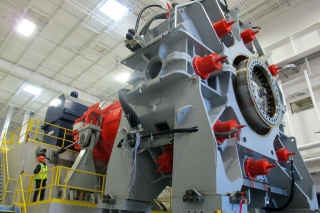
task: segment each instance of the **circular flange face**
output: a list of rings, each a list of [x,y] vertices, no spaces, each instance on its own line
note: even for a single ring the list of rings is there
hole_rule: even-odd
[[[146,69],[146,78],[150,80],[156,78],[159,74],[162,68],[162,62],[160,58],[156,58],[150,61]]]
[[[273,79],[271,74],[266,65],[260,60],[256,58],[252,58],[243,61],[238,65],[237,76],[235,82],[235,87],[234,87],[237,98],[238,103],[243,114],[250,127],[258,133],[263,135],[268,133],[271,128],[279,125],[282,119],[282,116],[280,96],[276,83]]]

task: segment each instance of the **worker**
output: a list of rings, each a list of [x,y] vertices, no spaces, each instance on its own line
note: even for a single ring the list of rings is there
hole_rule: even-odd
[[[40,201],[44,199],[45,192],[45,188],[47,179],[47,171],[46,158],[43,156],[39,156],[38,159],[39,163],[36,167],[34,171],[36,184],[36,189],[33,198],[33,202],[36,202],[38,197],[39,191],[40,186],[41,188],[40,197]]]

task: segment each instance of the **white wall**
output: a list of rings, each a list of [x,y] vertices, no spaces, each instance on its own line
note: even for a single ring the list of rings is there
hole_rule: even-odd
[[[273,53],[269,59],[269,63],[273,64],[282,65],[286,64],[300,58],[317,51],[320,50],[320,0],[294,0],[289,2],[293,5],[289,7],[283,6],[280,10],[281,12],[276,16],[271,13],[264,18],[265,21],[261,20],[257,25],[263,27],[257,35],[257,36],[262,47],[265,53]]]
[[[298,146],[300,145],[307,144],[313,142],[320,141],[320,134],[314,132],[320,131],[320,121],[317,115],[315,108],[310,109],[297,113],[292,114],[290,106],[290,103],[311,96],[307,88],[307,84],[304,77],[302,77],[292,83],[290,82],[282,84],[285,96],[286,94],[287,112],[290,119],[291,127],[293,134],[297,140]],[[320,109],[320,81],[315,81],[316,77],[320,75],[320,57],[317,58],[310,61],[309,60],[310,68],[313,74],[308,77],[311,79],[311,84],[313,87],[313,91],[316,101],[318,109]],[[303,157],[311,157],[320,156],[320,146],[319,149],[315,149],[302,152]],[[287,119],[284,120],[286,124],[285,132],[289,135],[289,125]],[[305,92],[305,95],[298,96],[297,93],[293,93],[293,88],[296,92],[301,91]]]
[[[319,14],[320,14],[320,0],[293,0],[290,4],[294,5],[277,16],[268,19],[262,22],[258,23],[262,28],[257,35],[257,37],[262,47],[268,46],[279,40],[284,38],[316,22],[319,22],[320,18]]]

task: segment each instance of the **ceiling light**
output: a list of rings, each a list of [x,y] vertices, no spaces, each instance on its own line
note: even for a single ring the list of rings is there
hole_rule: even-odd
[[[121,82],[127,82],[128,79],[130,75],[130,73],[126,72],[125,72],[121,74],[116,77],[116,81],[117,80]]]
[[[57,98],[55,99],[50,102],[50,106],[56,107],[60,105],[61,104],[61,100]]]
[[[100,11],[104,13],[108,16],[116,21],[120,20],[121,18],[127,14],[128,10],[129,9],[115,0],[108,0],[100,9]]]
[[[24,19],[23,22],[22,20],[18,26],[17,31],[22,34],[26,36],[28,36],[32,33],[35,28],[35,24],[28,20]]]
[[[28,84],[29,85],[27,85],[22,89],[25,91],[32,94],[37,96],[38,95],[41,93],[42,89]]]

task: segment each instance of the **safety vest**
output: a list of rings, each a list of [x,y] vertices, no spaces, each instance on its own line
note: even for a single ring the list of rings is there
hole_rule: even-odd
[[[41,166],[41,169],[39,173],[35,175],[35,179],[38,180],[47,179],[47,164],[45,167],[42,163],[38,164]]]

